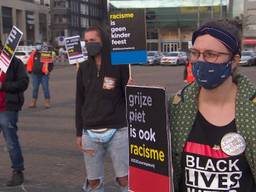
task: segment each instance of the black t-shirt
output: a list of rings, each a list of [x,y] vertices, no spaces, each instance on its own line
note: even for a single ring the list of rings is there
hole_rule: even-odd
[[[182,159],[182,167],[183,171],[182,178],[179,185],[180,192],[246,192],[256,192],[256,186],[248,163],[245,157],[244,153],[236,156],[229,156],[222,151],[220,147],[222,137],[226,134],[232,132],[236,132],[235,120],[225,126],[215,126],[211,124],[204,118],[200,112],[198,112],[193,126],[183,150]]]

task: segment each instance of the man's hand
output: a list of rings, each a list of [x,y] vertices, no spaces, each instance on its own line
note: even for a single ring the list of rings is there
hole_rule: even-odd
[[[83,150],[82,143],[82,137],[80,136],[81,137],[77,136],[76,140],[76,144],[78,148],[78,149]]]
[[[79,149],[81,151],[88,154],[88,155],[93,157],[94,155],[94,150],[92,149],[86,149],[86,151],[83,147],[82,142],[82,137],[80,136],[79,138],[79,135],[76,139],[76,142],[77,146]]]
[[[46,75],[49,74],[48,67],[48,63],[43,64],[45,65],[46,71],[45,73]]]

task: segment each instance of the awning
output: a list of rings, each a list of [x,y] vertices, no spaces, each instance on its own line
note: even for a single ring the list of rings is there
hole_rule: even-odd
[[[117,8],[157,8],[164,7],[168,8],[175,7],[193,7],[214,6],[218,6],[222,5],[223,6],[227,6],[228,4],[228,0],[111,0],[109,1],[111,5]]]
[[[256,39],[243,39],[243,44],[246,45],[256,45]]]

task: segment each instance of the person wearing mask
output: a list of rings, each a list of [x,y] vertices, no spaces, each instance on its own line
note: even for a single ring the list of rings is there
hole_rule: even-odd
[[[38,95],[40,84],[42,84],[42,86],[44,94],[44,104],[45,108],[50,108],[50,101],[49,82],[49,76],[52,69],[52,64],[54,63],[43,63],[41,60],[41,45],[37,44],[39,45],[36,45],[36,49],[32,52],[27,62],[27,69],[28,73],[31,73],[33,91],[32,92],[32,101],[30,105],[28,106],[31,108],[35,108],[37,104]]]
[[[88,60],[80,64],[77,74],[76,95],[76,127],[77,145],[83,152],[87,176],[83,188],[85,192],[104,192],[104,163],[106,153],[110,154],[115,172],[116,180],[120,187],[122,192],[128,192],[128,131],[126,119],[125,94],[125,87],[128,81],[129,75],[129,70],[127,65],[111,65],[110,56],[110,41],[108,36],[104,29],[98,26],[93,27],[89,27],[84,34],[84,38],[86,43],[88,54]]]
[[[207,22],[194,32],[192,38],[192,43],[193,47],[190,51],[190,59],[192,63],[192,70],[195,78],[195,82],[187,86],[175,96],[171,98],[169,103],[170,129],[172,134],[173,166],[175,192],[191,191],[223,191],[252,192],[256,192],[256,89],[254,84],[241,74],[237,73],[237,69],[239,64],[241,53],[241,42],[242,26],[237,18],[233,20],[222,19]]]
[[[190,62],[189,59],[186,63],[184,70],[184,82],[189,84],[193,82],[195,79],[193,75],[192,68],[191,60]]]
[[[24,161],[21,148],[18,137],[17,133],[18,129],[17,125],[19,112],[22,108],[24,101],[24,92],[27,88],[29,83],[29,79],[26,72],[24,65],[21,60],[18,59],[14,56],[12,59],[10,64],[6,73],[0,70],[0,134],[2,131],[3,137],[4,137],[9,154],[13,170],[11,178],[6,185],[9,186],[14,186],[21,185],[24,181],[24,173],[23,175],[24,167]],[[0,40],[0,50],[4,49]]]

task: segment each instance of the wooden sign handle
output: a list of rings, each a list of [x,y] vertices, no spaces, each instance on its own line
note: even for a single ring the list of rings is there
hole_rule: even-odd
[[[129,79],[132,80],[132,73],[131,64],[129,64]]]

